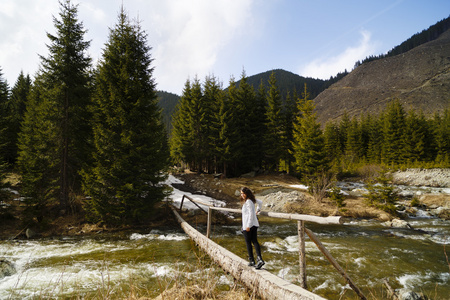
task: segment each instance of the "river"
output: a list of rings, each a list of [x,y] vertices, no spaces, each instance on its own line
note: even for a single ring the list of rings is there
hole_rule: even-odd
[[[215,266],[197,250],[195,246],[179,228],[156,228],[147,233],[102,234],[95,237],[63,237],[55,239],[0,241],[0,257],[13,262],[18,273],[0,279],[0,299],[83,298],[88,299],[126,297],[134,292],[131,288],[146,292],[145,296],[154,297],[174,282],[189,284],[207,277],[225,291],[234,281]],[[450,266],[445,254],[450,255],[450,227],[450,222],[431,217],[420,211],[418,215],[407,220],[414,229],[390,228],[377,221],[355,221],[341,225],[321,225],[306,223],[307,227],[315,233],[368,299],[388,299],[383,279],[387,279],[393,288],[423,293],[431,299],[450,299]],[[298,243],[296,222],[261,218],[259,237],[267,270],[294,283],[298,275]],[[355,294],[311,241],[306,240],[307,280],[309,290],[329,299],[356,299]],[[212,235],[213,240],[242,257],[246,257],[245,245],[239,231],[239,220],[235,224],[224,226],[213,226]],[[204,196],[190,195],[198,199],[220,205],[224,203]],[[181,201],[182,191],[175,190],[173,196],[175,202]],[[204,224],[194,224],[201,231],[206,232]]]

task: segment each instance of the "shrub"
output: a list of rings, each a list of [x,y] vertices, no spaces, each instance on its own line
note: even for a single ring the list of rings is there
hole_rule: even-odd
[[[368,192],[365,196],[368,202],[368,204],[375,207],[392,214],[396,214],[396,209],[395,205],[398,200],[398,194],[394,186],[389,183],[391,179],[383,175],[381,175],[375,179],[370,181],[367,186]]]
[[[345,196],[342,192],[340,188],[336,186],[335,186],[331,189],[330,196],[330,197],[332,201],[337,207],[339,209],[345,207]]]

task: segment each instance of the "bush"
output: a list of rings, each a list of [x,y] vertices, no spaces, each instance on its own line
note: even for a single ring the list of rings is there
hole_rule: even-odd
[[[384,175],[381,175],[375,179],[370,181],[367,186],[368,192],[365,196],[367,199],[369,205],[375,207],[392,214],[396,214],[396,209],[395,205],[398,200],[398,194],[394,186],[390,184],[389,185],[390,179]]]
[[[337,207],[339,209],[345,207],[345,196],[342,192],[340,188],[336,186],[335,186],[331,189],[330,196],[330,197],[332,201]]]

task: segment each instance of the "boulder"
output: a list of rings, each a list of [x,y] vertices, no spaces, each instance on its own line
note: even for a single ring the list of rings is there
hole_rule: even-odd
[[[398,228],[411,228],[411,227],[406,221],[399,219],[393,219],[392,221],[388,221],[384,223],[386,226]]]
[[[412,291],[402,291],[401,290],[399,299],[404,300],[423,300],[428,299],[421,295],[416,293]]]
[[[7,276],[10,276],[16,273],[16,270],[13,264],[9,261],[4,259],[0,259],[0,279],[2,279]]]
[[[28,228],[27,228],[25,233],[27,238],[29,239],[33,238],[36,234],[32,229]]]

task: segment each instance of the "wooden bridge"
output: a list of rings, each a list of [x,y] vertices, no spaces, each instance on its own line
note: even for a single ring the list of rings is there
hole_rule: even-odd
[[[314,234],[314,233],[303,226],[305,221],[323,224],[342,224],[341,217],[319,217],[308,215],[267,212],[260,212],[261,215],[275,218],[279,218],[291,220],[297,220],[298,224],[300,277],[299,278],[300,286],[289,282],[263,269],[258,270],[248,267],[248,262],[235,254],[219,245],[210,239],[210,230],[213,210],[241,213],[242,210],[209,206],[184,195],[179,208],[181,212],[185,198],[189,200],[208,214],[207,223],[207,231],[206,236],[199,232],[191,226],[180,216],[175,207],[172,206],[172,210],[183,229],[197,245],[201,249],[209,255],[214,262],[221,266],[224,271],[230,274],[236,279],[265,299],[307,299],[316,300],[324,298],[307,290],[306,277],[305,248],[305,232],[324,255],[337,270],[346,280],[361,299],[366,299],[362,293]],[[200,206],[200,205],[208,207],[208,212]]]

